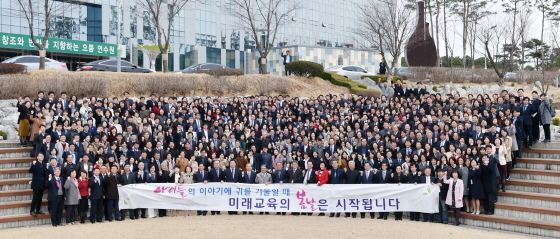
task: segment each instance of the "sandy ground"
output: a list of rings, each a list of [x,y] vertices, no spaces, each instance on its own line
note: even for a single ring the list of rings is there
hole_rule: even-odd
[[[167,239],[174,238],[310,238],[369,238],[373,237],[384,238],[470,238],[506,238],[510,239],[521,238],[528,238],[519,235],[448,225],[418,222],[410,222],[406,218],[402,221],[396,221],[391,217],[387,220],[368,219],[352,218],[334,218],[313,216],[245,215],[229,215],[222,211],[222,215],[201,217],[194,216],[186,217],[169,217],[163,218],[117,221],[92,224],[79,224],[54,228],[48,225],[37,227],[0,230],[0,238],[12,239],[29,238],[83,238],[86,234],[88,238],[163,238]]]

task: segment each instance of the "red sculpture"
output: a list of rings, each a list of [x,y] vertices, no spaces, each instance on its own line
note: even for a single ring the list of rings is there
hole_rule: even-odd
[[[435,43],[429,31],[429,24],[425,22],[424,2],[419,0],[418,5],[418,22],[415,30],[409,39],[406,48],[406,59],[409,66],[420,66],[431,67],[436,66],[437,62],[437,53]]]

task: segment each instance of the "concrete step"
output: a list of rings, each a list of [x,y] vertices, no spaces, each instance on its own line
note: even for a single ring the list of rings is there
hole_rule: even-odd
[[[21,146],[20,142],[16,140],[1,140],[0,143],[0,148],[20,148]]]
[[[533,148],[531,149],[524,149],[522,155],[525,158],[534,158],[553,159],[560,159],[560,149],[547,149]]]
[[[512,169],[511,172],[510,176],[512,179],[521,180],[531,180],[538,181],[551,182],[555,183],[560,182],[560,171],[542,170],[520,169]]]
[[[560,149],[560,142],[558,141],[553,141],[549,143],[538,142],[533,144],[533,148],[542,149]]]
[[[18,179],[14,179],[0,180],[0,191],[13,190],[19,190],[26,189],[30,189],[30,187],[29,183],[31,180],[31,178],[22,178]]]
[[[27,148],[0,148],[0,158],[25,158],[30,156],[30,152],[33,151],[33,148],[29,147],[25,147]]]
[[[0,169],[4,169],[21,168],[25,168],[25,167],[29,168],[34,158],[26,157],[22,157],[24,158],[0,158]]]
[[[555,195],[560,195],[560,184],[552,182],[536,181],[521,180],[515,179],[511,179],[506,182],[506,190],[521,191],[519,192],[537,193]]]
[[[14,215],[0,216],[0,229],[7,228],[14,228],[29,227],[50,224],[50,214],[48,213],[34,217],[28,214],[30,213],[24,213],[26,214]]]
[[[12,179],[27,178],[31,178],[32,176],[32,174],[28,172],[29,168],[13,168],[11,169],[0,169],[0,180],[7,179]]]
[[[473,226],[488,228],[499,230],[528,234],[544,237],[560,238],[560,224],[531,221],[519,218],[515,218],[492,215],[476,215],[464,213],[461,213],[461,218],[460,220],[463,224]],[[450,212],[450,219],[453,220],[452,218],[453,212]]]
[[[515,205],[524,206],[529,206],[542,208],[559,209],[560,207],[560,196],[556,195],[552,195],[536,193],[530,193],[518,191],[511,191],[509,190],[505,192],[498,192],[498,201],[499,203]]]
[[[26,189],[22,190],[10,190],[0,191],[0,203],[11,202],[27,201],[31,201],[32,199],[33,191],[30,189]],[[45,190],[43,195],[43,199],[47,199],[47,190]]]
[[[31,200],[27,201],[22,201],[6,203],[0,203],[0,215],[12,215],[29,214],[30,210]],[[44,212],[48,212],[47,205],[48,205],[48,201],[47,200],[43,200],[41,204],[42,204],[41,211]]]
[[[529,158],[519,158],[515,167],[518,168],[522,169],[543,170],[560,171],[560,160],[555,159],[551,159]]]
[[[521,218],[525,220],[532,221],[548,223],[555,223],[560,225],[560,209],[543,208],[530,206],[516,205],[512,204],[496,203],[495,206],[495,216],[499,216],[509,218]]]

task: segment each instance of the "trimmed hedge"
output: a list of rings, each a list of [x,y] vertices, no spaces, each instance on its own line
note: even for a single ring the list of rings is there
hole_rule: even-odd
[[[216,77],[223,76],[237,76],[242,75],[242,71],[238,69],[230,68],[211,68],[213,69],[209,69],[207,72],[203,72],[201,71],[197,73],[205,73]]]
[[[386,75],[364,75],[360,77],[362,78],[360,79],[368,78],[372,79],[377,84],[382,83],[386,81],[387,81],[388,76]],[[397,79],[398,80],[401,80],[401,82],[404,82],[405,79],[403,77],[399,76],[393,76],[392,79],[392,83],[395,83]],[[381,79],[381,82],[379,82],[379,79]]]
[[[11,63],[0,63],[0,74],[14,74],[23,73],[25,72],[27,67],[23,65],[19,64]]]
[[[355,94],[367,96],[371,96],[371,94],[380,94],[380,92],[371,89],[367,89],[367,86],[344,77],[335,73],[329,72],[322,72],[317,76],[325,80],[329,80],[332,84],[349,88],[350,92],[350,93]]]
[[[311,78],[315,77],[322,73],[324,71],[324,67],[320,64],[308,61],[296,61],[286,64],[285,67],[286,71],[288,71],[293,75],[297,76],[301,76]]]

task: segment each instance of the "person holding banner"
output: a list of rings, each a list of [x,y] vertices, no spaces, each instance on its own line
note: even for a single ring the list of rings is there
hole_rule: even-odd
[[[359,171],[355,170],[355,161],[348,161],[348,170],[346,170],[346,177],[345,184],[360,184],[361,182],[361,176]],[[350,217],[351,214],[353,219],[357,217],[357,213],[355,212],[351,212],[353,213],[346,212],[345,214],[345,218]]]
[[[389,170],[388,169],[389,165],[387,162],[383,162],[381,165],[381,170],[376,172],[376,177],[374,181],[375,184],[388,184],[390,181],[390,174],[393,173]],[[387,220],[388,218],[389,213],[387,212],[380,212],[378,217],[376,218],[378,219],[382,219]]]
[[[229,168],[224,171],[225,178],[225,182],[232,183],[237,183],[241,182],[241,170],[237,168],[237,163],[235,160],[231,160],[229,163]],[[231,215],[236,215],[239,214],[235,211],[228,211],[228,214]]]
[[[417,170],[418,166],[415,164],[411,164],[409,168],[410,170],[409,174],[407,175],[408,179],[408,183],[416,185],[420,183],[421,174],[418,170],[418,173]],[[419,221],[420,219],[420,212],[410,212],[410,221]]]
[[[395,168],[396,173],[391,173],[390,183],[400,185],[404,183],[408,183],[408,179],[402,172],[402,167],[401,165],[397,165]],[[395,220],[400,220],[402,221],[403,212],[395,212]]]
[[[241,183],[249,184],[253,184],[255,183],[256,173],[253,171],[251,163],[246,163],[245,166],[245,170],[242,175]],[[244,211],[243,213],[244,215],[247,214],[247,211]],[[254,213],[252,212],[248,212],[248,213],[252,215]],[[239,151],[242,152],[244,151]]]
[[[205,170],[205,165],[202,163],[201,162],[198,166],[198,170],[194,176],[194,181],[197,183],[207,183],[208,181],[208,177],[209,173],[206,171]],[[197,216],[206,216],[208,211],[204,210],[198,210],[197,212]]]
[[[149,171],[147,175],[147,183],[155,183],[159,182],[157,180],[156,164],[151,164],[149,167]],[[148,217],[151,218],[156,218],[154,208],[147,208]]]
[[[329,172],[326,167],[326,163],[323,161],[319,163],[320,170],[315,171],[316,176],[317,186],[320,186],[328,183],[329,176]],[[318,216],[324,216],[325,214],[320,212]]]
[[[376,177],[374,171],[371,170],[371,164],[367,163],[365,163],[364,166],[364,170],[365,171],[361,172],[361,183],[364,184],[374,184],[375,178]],[[375,218],[375,214],[374,212],[370,212],[369,215],[371,219],[374,219]],[[366,214],[365,212],[361,212],[360,214],[362,219],[364,219]],[[382,217],[381,214],[380,212],[380,217]]]
[[[343,182],[345,175],[344,170],[340,169],[337,161],[336,160],[331,163],[332,169],[329,170],[329,176],[328,183],[331,184],[343,184]],[[336,212],[336,217],[340,217],[340,212]],[[330,216],[328,217],[334,217],[335,215],[335,213],[330,213]]]
[[[424,176],[421,176],[420,179],[420,183],[422,184],[433,185],[435,182],[435,177],[431,176],[431,169],[430,167],[426,167],[424,172]],[[423,222],[429,222],[427,221],[434,222],[434,214],[428,213],[423,213]]]
[[[293,184],[299,184],[303,183],[303,175],[302,171],[299,167],[299,162],[296,160],[295,160],[291,162],[291,167],[287,170],[286,175],[287,173],[287,182]],[[298,212],[292,212],[291,215],[294,215],[298,216],[301,214]]]
[[[255,184],[266,184],[264,185],[273,184],[272,177],[267,171],[268,170],[266,165],[262,164],[260,168],[260,173],[257,174],[255,180]],[[258,213],[261,214],[263,214],[263,212]],[[269,214],[269,212],[266,212],[266,214]]]
[[[214,160],[213,163],[213,169],[208,172],[208,182],[219,182],[223,183],[225,178],[225,174],[220,164],[220,161],[218,160]],[[220,211],[211,211],[211,215],[220,215]]]

